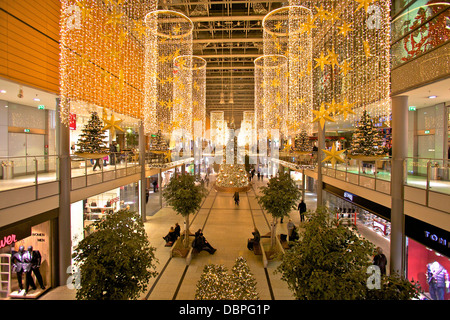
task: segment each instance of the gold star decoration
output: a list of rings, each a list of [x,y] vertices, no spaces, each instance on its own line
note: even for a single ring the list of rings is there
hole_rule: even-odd
[[[324,55],[322,51],[319,58],[314,58],[314,59],[317,63],[315,67],[314,68],[320,67],[322,71],[324,70],[324,66],[330,64],[327,58]]]
[[[315,21],[316,17],[314,17],[308,16],[307,22],[299,24],[300,32],[302,33],[307,32],[308,34],[309,35],[312,31],[315,27],[316,29]]]
[[[333,98],[331,103],[327,103],[329,112],[331,115],[331,113],[335,114],[337,113],[339,109],[339,105],[336,103],[334,98]]]
[[[313,112],[316,116],[317,117],[312,120],[313,124],[315,122],[319,122],[322,129],[324,128],[324,125],[326,121],[335,122],[335,121],[330,115],[330,110],[326,109],[325,108],[324,103],[322,103],[319,110],[312,110]]]
[[[319,9],[318,7],[314,6],[317,11],[317,13],[313,16],[316,18],[320,19],[322,23],[325,19],[326,21],[329,17],[329,12],[327,11],[323,8],[323,4],[321,4]]]
[[[349,27],[354,23],[349,23],[343,22],[342,26],[340,26],[336,27],[340,30],[338,34],[342,34],[344,37],[347,36],[347,33],[353,31],[353,29]]]
[[[340,69],[340,73],[343,73],[345,77],[346,76],[348,72],[352,70],[351,65],[348,60],[344,60],[339,66],[339,67],[341,70]]]
[[[108,120],[106,116],[104,116],[103,121],[104,121],[106,125],[102,128],[102,131],[105,131],[109,129],[112,136],[114,135],[116,129],[117,130],[123,132],[125,131],[118,125],[124,120],[115,120],[115,118],[114,114],[112,114],[110,119]]]
[[[133,31],[136,31],[139,39],[146,35],[146,31],[147,29],[145,25],[142,21],[137,20],[133,20],[135,27],[134,26]]]
[[[333,68],[335,65],[339,65],[338,62],[337,57],[339,56],[335,53],[334,48],[334,46],[330,52],[330,50],[326,50],[328,51],[328,54],[326,58],[327,60],[331,65]]]
[[[348,116],[349,113],[354,114],[356,113],[352,110],[353,103],[349,104],[345,98],[343,102],[339,105],[339,113],[344,115],[344,119],[346,120]]]
[[[121,25],[122,23],[122,17],[124,13],[119,13],[115,10],[110,13],[107,13],[108,20],[107,20],[106,24],[112,24],[114,28],[118,25]]]
[[[322,161],[323,162],[330,161],[333,167],[335,166],[336,162],[344,162],[344,161],[341,156],[342,153],[345,152],[345,149],[338,151],[336,149],[335,144],[333,144],[331,151],[324,149],[321,150],[327,155]]]
[[[280,20],[276,25],[275,23],[274,29],[278,31],[279,30],[282,28],[282,23]]]
[[[86,3],[86,0],[79,0],[81,1],[76,1],[76,4],[80,9],[82,16],[83,19],[91,19],[92,17],[91,13],[92,9],[91,9],[89,4]]]
[[[359,5],[355,11],[355,12],[364,7],[365,11],[366,12],[367,12],[369,5],[375,0],[354,0],[359,3]]]

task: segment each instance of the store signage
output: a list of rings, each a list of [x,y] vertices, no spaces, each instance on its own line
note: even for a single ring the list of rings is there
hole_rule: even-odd
[[[411,238],[428,247],[450,258],[450,232],[448,231],[409,216],[405,214],[405,232],[406,236]]]
[[[76,114],[72,113],[70,113],[69,116],[69,126],[70,130],[76,130]]]
[[[351,201],[353,201],[353,194],[352,194],[348,192],[344,192],[344,198],[346,198],[350,200]]]
[[[3,240],[0,240],[0,249],[10,245],[18,241],[15,234],[10,234],[12,235],[4,236]]]
[[[446,238],[442,238],[442,237],[430,232],[426,230],[425,232],[424,230],[425,238],[429,238],[432,241],[442,245],[446,247],[450,248],[450,240],[449,242]]]

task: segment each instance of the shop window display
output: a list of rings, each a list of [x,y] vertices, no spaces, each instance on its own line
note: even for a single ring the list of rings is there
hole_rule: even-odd
[[[449,281],[450,259],[447,257],[417,242],[410,238],[407,239],[408,256],[408,264],[407,275],[408,279],[418,281],[423,292],[422,295],[422,299],[433,300],[450,300],[450,285]]]
[[[50,222],[48,221],[32,227],[31,228],[31,235],[22,239],[14,239],[15,242],[6,245],[0,249],[0,253],[2,257],[1,272],[1,278],[2,282],[0,299],[13,298],[25,298],[34,299],[39,297],[51,285],[51,277],[50,240]],[[10,262],[8,266],[6,262]],[[8,283],[8,286],[4,285]]]

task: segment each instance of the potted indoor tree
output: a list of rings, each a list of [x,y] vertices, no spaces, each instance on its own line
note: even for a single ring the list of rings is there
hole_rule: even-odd
[[[120,210],[115,213],[109,214],[103,219],[95,222],[88,227],[95,230],[81,241],[75,249],[73,257],[80,271],[81,279],[81,287],[77,289],[76,296],[77,300],[121,300],[136,299],[146,290],[149,280],[157,275],[155,263],[157,260],[154,253],[156,249],[150,245],[143,223],[137,213],[126,210]]]
[[[169,206],[172,206],[176,213],[182,215],[185,219],[185,229],[183,243],[186,250],[189,246],[189,234],[190,236],[189,227],[189,215],[198,211],[201,207],[202,200],[206,195],[207,190],[203,185],[195,182],[195,176],[184,173],[180,175],[175,174],[164,188],[163,195]]]
[[[262,208],[272,215],[273,219],[271,229],[271,248],[274,249],[276,242],[276,226],[278,218],[282,218],[289,215],[289,214],[292,209],[296,209],[297,202],[301,194],[294,180],[289,176],[291,175],[287,172],[280,171],[278,175],[269,180],[267,186],[259,187],[261,194],[257,196],[257,199]]]

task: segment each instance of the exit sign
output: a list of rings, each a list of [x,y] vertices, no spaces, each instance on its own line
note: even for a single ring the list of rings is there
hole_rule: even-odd
[[[24,129],[25,134],[26,133],[29,133],[30,131],[30,129]]]
[[[38,105],[38,109],[43,110],[45,109],[45,105]]]
[[[414,106],[409,106],[409,111],[416,111],[416,107]]]

